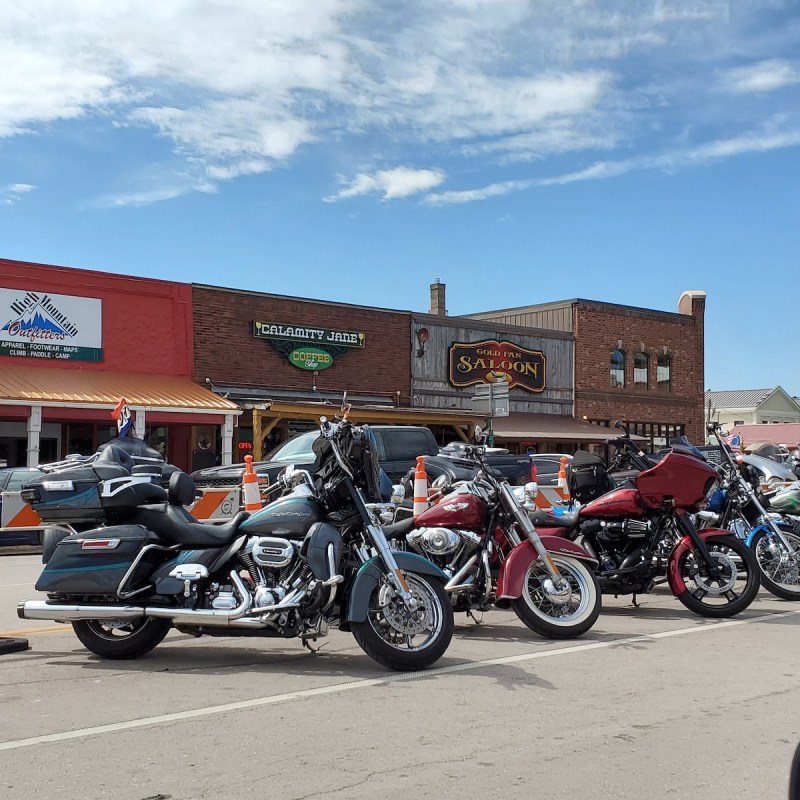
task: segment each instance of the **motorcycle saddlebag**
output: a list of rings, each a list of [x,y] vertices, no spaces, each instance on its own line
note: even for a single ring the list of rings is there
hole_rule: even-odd
[[[607,472],[606,464],[600,456],[585,451],[577,450],[567,468],[567,477],[568,487],[572,498],[582,503],[591,501],[610,491],[615,487]]]
[[[153,544],[166,545],[154,533],[140,525],[120,525],[73,534],[60,541],[36,584],[35,590],[50,593],[97,595],[114,595],[123,579],[144,546]],[[137,588],[147,580],[154,569],[167,555],[166,549],[150,549],[138,563],[133,573],[126,582],[125,589]]]

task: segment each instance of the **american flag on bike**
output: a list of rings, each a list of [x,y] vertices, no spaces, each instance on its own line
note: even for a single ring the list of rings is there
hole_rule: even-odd
[[[728,436],[724,440],[728,445],[733,453],[739,454],[743,453],[743,445],[742,438],[740,434],[732,434]]]

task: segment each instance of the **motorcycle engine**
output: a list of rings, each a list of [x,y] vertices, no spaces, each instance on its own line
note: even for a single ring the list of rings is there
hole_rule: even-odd
[[[458,531],[441,527],[432,527],[415,530],[408,534],[406,538],[408,545],[414,550],[429,557],[448,556],[457,553],[464,555],[476,549],[480,545],[481,537],[471,531]]]
[[[616,544],[626,539],[634,539],[646,537],[650,530],[650,522],[630,519],[626,519],[619,522],[608,522],[604,521],[600,523],[600,530],[596,532],[597,541],[608,544]]]

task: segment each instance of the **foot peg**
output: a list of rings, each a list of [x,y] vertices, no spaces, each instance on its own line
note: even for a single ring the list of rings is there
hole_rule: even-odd
[[[344,580],[344,576],[337,574],[332,576],[321,584],[324,587],[328,587],[342,583]]]

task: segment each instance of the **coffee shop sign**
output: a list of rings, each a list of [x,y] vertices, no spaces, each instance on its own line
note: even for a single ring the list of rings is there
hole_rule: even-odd
[[[504,382],[511,388],[518,387],[533,392],[542,392],[546,387],[546,359],[542,352],[528,349],[507,341],[488,340],[474,343],[452,343],[449,352],[449,376],[451,385],[458,387],[466,387],[474,384]]]
[[[277,323],[262,321],[254,321],[254,336],[274,340],[290,341],[353,348],[363,348],[365,344],[365,333],[361,331],[351,331],[302,326],[284,323]]]

